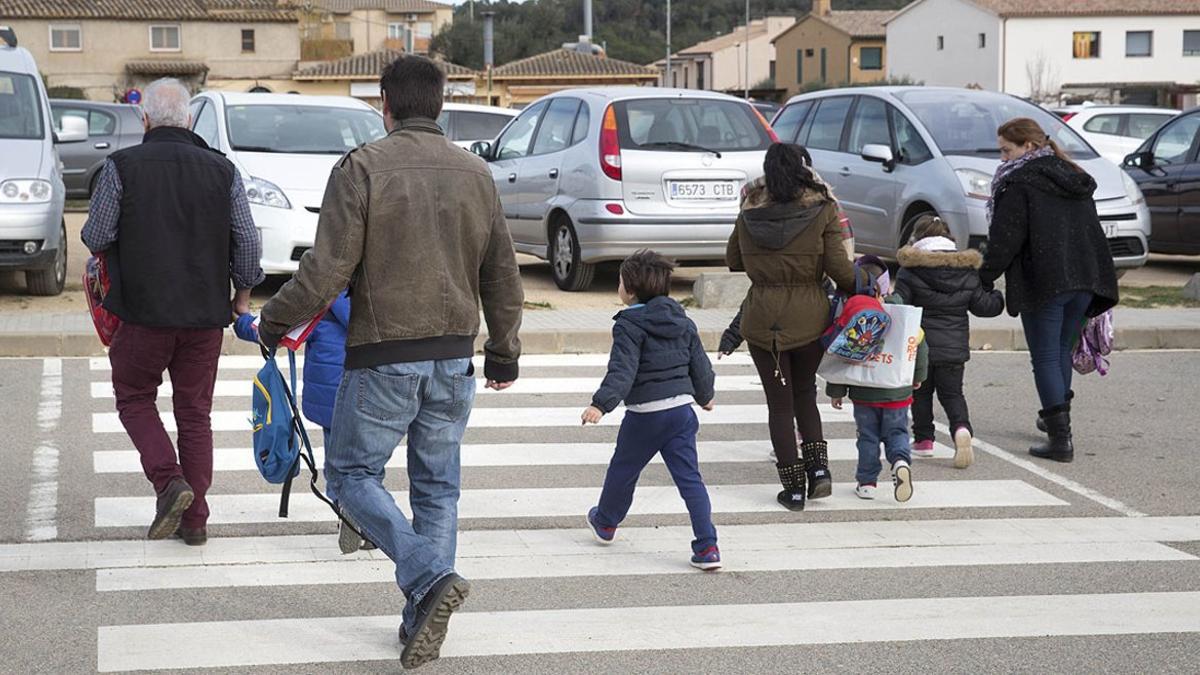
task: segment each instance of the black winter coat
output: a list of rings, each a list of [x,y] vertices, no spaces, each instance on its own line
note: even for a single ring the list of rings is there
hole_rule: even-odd
[[[983,260],[979,251],[931,252],[906,247],[899,250],[897,257],[901,267],[896,278],[894,293],[901,296],[906,304],[923,308],[922,326],[929,349],[929,362],[936,364],[961,364],[969,360],[970,313],[982,317],[996,317],[1004,310],[1004,300],[999,291],[984,291],[978,272]]]
[[[592,405],[607,413],[613,411],[622,400],[627,404],[645,403],[690,394],[701,406],[713,401],[715,375],[694,323],[687,317],[683,307],[669,297],[659,296],[642,305],[635,305],[614,316],[613,343],[606,376],[592,399]]]
[[[1115,271],[1107,239],[1099,222],[1092,195],[1096,188],[1094,178],[1056,157],[1044,157],[1032,161],[1012,173],[998,187],[981,276],[986,288],[1003,274],[1006,278],[1007,307],[1011,315],[1037,310],[1060,293],[1085,290],[1095,295],[1086,316],[1093,317],[1116,305],[1119,298]]]

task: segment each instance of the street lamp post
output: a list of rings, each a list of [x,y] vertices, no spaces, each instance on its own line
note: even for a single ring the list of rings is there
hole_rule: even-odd
[[[671,0],[666,0],[666,55],[663,85],[665,87],[670,87],[671,61]]]
[[[750,81],[750,0],[746,0],[745,4],[746,34],[744,42],[745,61],[744,66],[745,83],[744,84],[744,97],[749,100]]]

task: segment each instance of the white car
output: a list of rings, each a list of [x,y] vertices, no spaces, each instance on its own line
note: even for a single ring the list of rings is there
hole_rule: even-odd
[[[510,121],[519,114],[519,111],[505,108],[477,105],[453,103],[445,103],[442,112],[437,121],[449,139],[459,146],[468,149],[475,141],[492,141]]]
[[[192,130],[214,148],[224,153],[236,165],[244,183],[255,225],[261,233],[263,247],[262,268],[267,274],[286,274],[294,272],[303,253],[313,246],[320,208],[331,169],[344,154],[366,143],[386,136],[383,117],[367,103],[348,97],[223,92],[213,91],[200,94],[191,101]]]
[[[1101,156],[1119,165],[1162,125],[1177,115],[1181,111],[1161,108],[1115,105],[1085,105],[1056,108],[1054,112],[1070,126],[1084,137]]]

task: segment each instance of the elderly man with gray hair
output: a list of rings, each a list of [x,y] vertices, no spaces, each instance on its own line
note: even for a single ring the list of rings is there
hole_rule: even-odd
[[[250,289],[262,281],[260,237],[253,223],[242,180],[232,163],[190,131],[189,91],[175,79],[160,79],[147,88],[143,105],[144,143],[111,154],[99,175],[81,240],[94,253],[104,253],[112,285],[103,304],[122,321],[109,349],[116,406],[120,419],[140,455],[143,468],[157,495],[156,511],[146,537],[159,540],[176,534],[188,545],[204,545],[209,512],[204,496],[211,483],[213,446],[210,416],[217,365],[225,329],[235,314],[249,312]],[[173,391],[173,410],[178,432],[178,457],[161,420],[156,402],[164,372],[169,372]]]

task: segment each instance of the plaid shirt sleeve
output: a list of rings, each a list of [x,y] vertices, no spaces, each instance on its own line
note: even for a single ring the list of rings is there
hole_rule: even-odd
[[[90,204],[88,218],[81,232],[81,239],[91,252],[96,253],[107,250],[117,239],[122,187],[115,165],[111,160],[106,160],[100,172]]]
[[[261,267],[262,247],[260,235],[254,224],[242,179],[235,171],[231,191],[232,236],[231,243],[231,274],[235,287],[240,290],[253,288],[265,279],[265,275]]]

